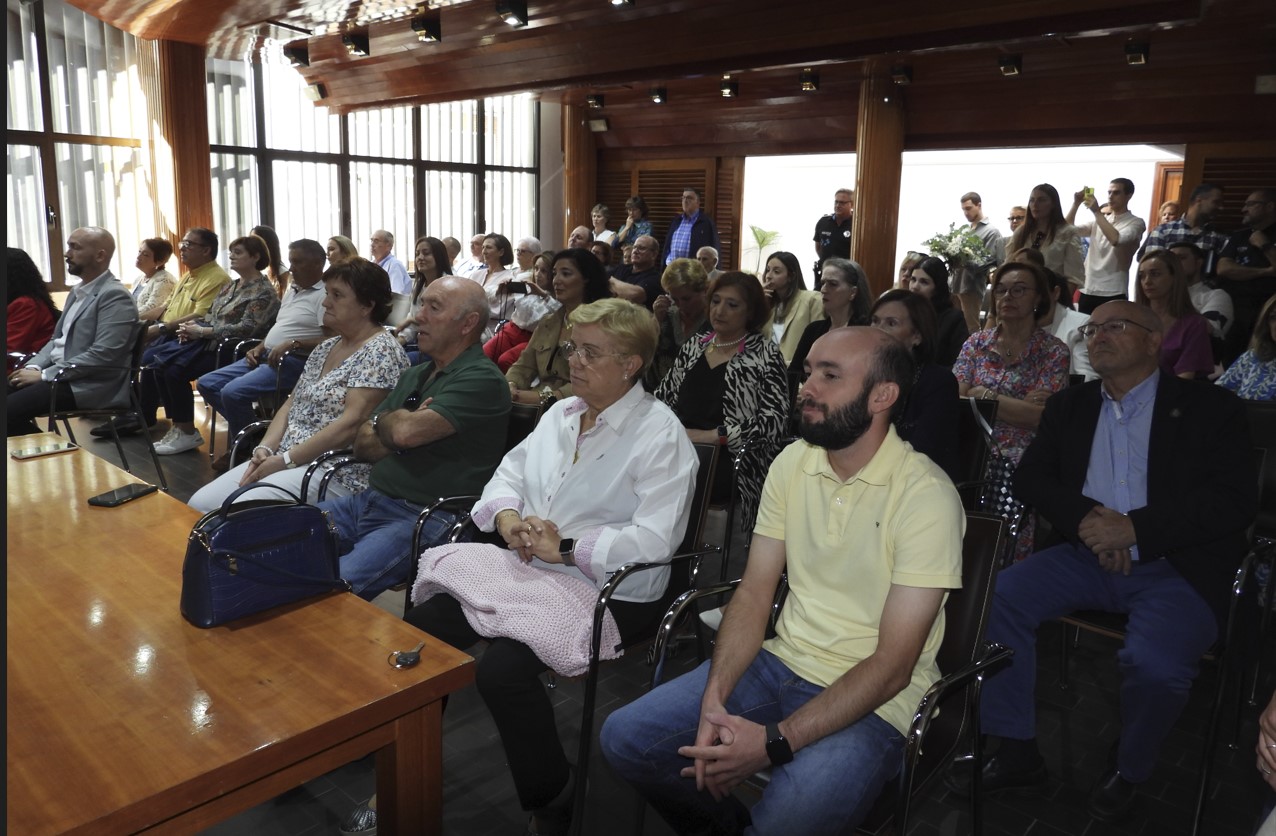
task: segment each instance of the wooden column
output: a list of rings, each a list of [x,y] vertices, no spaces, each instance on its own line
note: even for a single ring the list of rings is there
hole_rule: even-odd
[[[565,103],[562,107],[562,140],[564,156],[564,211],[562,240],[548,244],[549,248],[556,249],[576,226],[592,227],[590,211],[595,202],[597,169],[596,145],[588,124],[587,109],[578,105]]]
[[[875,62],[870,64],[860,90],[856,150],[857,159],[856,194],[852,240],[852,255],[864,269],[874,297],[891,287],[895,274],[894,256],[896,245],[904,137],[904,108],[898,87]]]
[[[206,80],[206,52],[203,46],[161,40],[154,42],[154,75],[146,85],[153,118],[153,151],[157,212],[161,229],[175,242],[189,228],[195,226],[213,228],[210,149],[205,88]],[[241,231],[215,230],[224,242]]]

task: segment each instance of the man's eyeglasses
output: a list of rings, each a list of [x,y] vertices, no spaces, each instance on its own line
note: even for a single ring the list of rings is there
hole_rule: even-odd
[[[588,347],[580,346],[571,341],[566,341],[559,346],[567,360],[575,358],[584,366],[589,366],[596,362],[603,357],[610,356],[621,357],[626,355],[620,352],[605,353],[597,351]]]
[[[1025,220],[1025,216],[1010,216],[1007,220],[1011,223],[1021,222]]]
[[[1087,340],[1092,338],[1101,331],[1107,334],[1112,335],[1124,333],[1129,325],[1133,325],[1150,332],[1150,328],[1132,320],[1114,319],[1101,323],[1088,323],[1079,327],[1078,332]]]
[[[1022,297],[1030,289],[1028,285],[1022,284],[1015,284],[1013,285],[998,285],[992,291],[993,295],[1000,298],[1008,295],[1014,298]]]
[[[420,405],[423,399],[421,390],[417,390],[409,394],[405,399],[403,404],[403,408],[409,411],[416,411]]]

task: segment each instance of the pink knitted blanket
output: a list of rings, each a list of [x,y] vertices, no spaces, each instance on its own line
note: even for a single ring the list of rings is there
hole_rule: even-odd
[[[593,613],[599,591],[585,580],[521,563],[514,552],[491,545],[462,543],[431,548],[423,552],[411,600],[417,604],[439,593],[450,593],[460,604],[471,627],[485,638],[506,637],[527,644],[547,666],[563,677],[580,676],[588,671]],[[610,611],[604,614],[600,659],[613,659],[621,656],[619,631]]]

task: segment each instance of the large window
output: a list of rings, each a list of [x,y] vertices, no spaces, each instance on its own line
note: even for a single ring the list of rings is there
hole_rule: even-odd
[[[337,116],[312,99],[301,75],[285,63],[278,48],[266,48],[259,63],[212,59],[208,63],[209,118],[212,137],[214,213],[219,232],[239,235],[258,222],[274,227],[284,244],[305,236],[322,242],[337,233],[350,237],[363,255],[370,255],[371,233],[383,228],[395,235],[395,254],[411,268],[414,238],[424,234],[468,240],[476,232],[496,230],[512,238],[538,234],[538,108],[528,95],[414,107],[386,107]],[[246,189],[258,190],[255,203]]]
[[[27,251],[56,290],[67,286],[61,255],[68,234],[78,226],[101,225],[113,233],[118,246],[110,268],[123,280],[133,278],[132,255],[140,239],[154,234],[157,219],[147,149],[148,113],[140,81],[138,40],[59,0],[7,0],[8,91],[7,126],[8,244]],[[41,61],[47,62],[47,75],[41,73]]]

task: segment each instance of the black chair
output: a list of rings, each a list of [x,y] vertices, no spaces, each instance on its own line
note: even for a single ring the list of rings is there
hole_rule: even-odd
[[[259,399],[256,410],[258,417],[269,421],[290,393],[291,387],[285,388],[282,384],[282,370],[284,361],[291,356],[304,356],[303,353],[289,349],[281,356],[279,364],[276,368],[275,385],[273,395],[268,394]],[[252,349],[262,343],[261,339],[222,338],[217,344],[218,368],[241,359]],[[216,412],[211,404],[205,403],[209,435],[208,444],[210,461],[215,461],[216,431]]]
[[[266,420],[261,420],[250,424],[239,432],[231,443],[229,454],[229,463],[231,468],[235,467],[240,461],[251,457],[252,453],[264,437],[271,422]],[[304,502],[305,496],[303,492],[302,497]]]
[[[131,365],[125,366],[71,364],[60,369],[52,380],[48,432],[58,432],[56,422],[62,420],[69,441],[76,443],[73,429],[70,423],[70,418],[106,419],[123,467],[128,473],[132,472],[119,435],[115,419],[132,415],[137,421],[139,426],[145,426],[140,399],[141,358],[146,346],[147,323],[139,322],[135,329]],[[70,410],[56,408],[58,386],[70,384],[64,379],[64,373],[71,370],[82,371],[89,370],[116,371],[127,370],[129,377],[128,393],[129,399],[128,404],[103,407],[81,407]],[[146,446],[152,458],[160,488],[167,491],[168,487],[159,457],[151,443],[147,439]]]
[[[1258,603],[1261,611],[1255,655],[1256,663],[1248,699],[1249,706],[1258,706],[1257,690],[1263,680],[1264,669],[1273,655],[1264,651],[1276,594],[1276,579],[1273,575],[1273,564],[1276,560],[1276,448],[1276,402],[1245,401],[1252,446],[1264,452],[1259,475],[1259,511],[1254,523],[1251,552],[1255,555],[1256,566],[1266,564],[1267,578],[1263,595]]]
[[[977,783],[982,759],[979,723],[979,702],[983,678],[994,667],[1011,658],[1012,650],[999,645],[986,645],[984,637],[1007,526],[996,514],[967,512],[967,525],[963,546],[962,589],[951,591],[945,606],[945,632],[936,660],[942,677],[930,687],[919,703],[907,736],[899,777],[886,786],[857,832],[874,834],[907,832],[912,800],[928,788],[957,757],[968,739],[972,754],[961,758],[971,760]],[[656,661],[650,685],[657,686],[663,676],[666,652],[676,627],[686,611],[698,598],[725,593],[739,584],[739,580],[690,591],[679,597],[662,620],[656,639]],[[970,797],[971,832],[981,834],[982,814],[980,794],[976,783]],[[773,626],[786,598],[787,585],[782,581],[772,606],[771,622]],[[769,772],[759,774],[759,784],[769,780]]]
[[[956,485],[963,498],[963,503],[968,510],[976,510],[969,498],[973,495],[977,501],[978,492],[972,489],[982,486],[991,450],[991,427],[996,422],[998,404],[997,400],[985,400],[968,397],[961,399],[967,402],[959,411],[958,439],[959,445],[959,471],[963,478]]]
[[[668,561],[635,561],[625,564],[604,583],[598,595],[593,616],[590,662],[585,679],[580,737],[576,765],[577,779],[573,801],[572,835],[577,836],[583,832],[586,786],[594,732],[594,719],[603,624],[608,605],[616,589],[629,577],[638,572],[668,566],[671,570],[667,589],[662,601],[667,605],[694,585],[702,558],[720,550],[703,544],[703,531],[720,445],[698,443],[694,445],[698,460],[696,477],[686,532],[678,550]],[[469,512],[479,497],[459,496],[439,499],[422,513],[414,533],[413,553],[419,561],[422,550],[420,535],[430,514],[444,509],[459,516],[448,537],[452,543],[462,538],[483,542],[493,542],[493,537],[479,532],[470,519]],[[624,646],[625,653],[650,642],[657,636],[654,626],[651,633],[634,638]],[[410,607],[411,581],[404,610]]]

